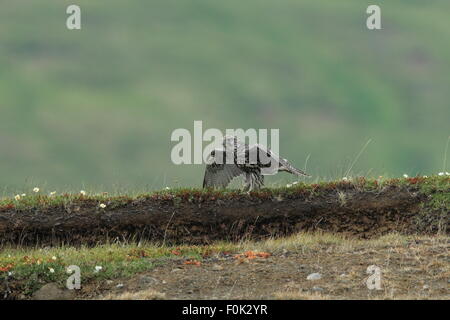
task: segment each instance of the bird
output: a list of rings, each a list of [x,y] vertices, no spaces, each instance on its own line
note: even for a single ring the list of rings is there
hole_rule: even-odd
[[[260,144],[249,145],[239,140],[237,136],[224,136],[221,147],[212,150],[207,159],[203,183],[203,188],[210,188],[215,189],[226,188],[234,178],[244,175],[245,177],[243,192],[249,192],[261,189],[264,185],[264,175],[271,175],[280,172],[287,172],[294,175],[310,177],[310,175],[301,170],[296,168],[285,159],[280,157],[269,149]]]

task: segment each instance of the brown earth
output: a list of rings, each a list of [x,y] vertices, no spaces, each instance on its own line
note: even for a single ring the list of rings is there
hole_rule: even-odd
[[[302,231],[322,231],[352,235],[361,238],[370,238],[391,232],[412,233],[435,233],[439,228],[447,234],[449,223],[447,214],[428,212],[424,214],[423,206],[430,196],[420,192],[419,188],[413,185],[390,185],[374,190],[365,190],[357,185],[348,183],[340,183],[332,186],[275,193],[267,191],[245,194],[237,192],[225,195],[192,191],[184,194],[165,194],[134,199],[121,199],[106,203],[107,209],[99,209],[98,200],[88,199],[78,199],[66,204],[46,208],[12,209],[0,209],[0,234],[3,242],[25,245],[55,245],[63,242],[67,244],[95,244],[116,239],[125,240],[147,240],[167,243],[206,244],[219,240],[234,241],[245,239],[262,239],[275,236],[284,236]]]
[[[282,250],[273,254],[269,258],[238,259],[233,255],[222,254],[204,259],[199,266],[183,264],[183,260],[171,260],[149,272],[130,278],[85,285],[78,294],[77,299],[450,299],[450,265],[449,248],[450,242],[448,238],[437,240],[429,239],[373,246],[320,245],[314,248],[300,248],[296,250]],[[381,268],[381,290],[369,290],[366,284],[368,276],[367,271],[368,265],[375,265]],[[306,280],[307,276],[312,273],[320,273],[323,277],[319,280]]]

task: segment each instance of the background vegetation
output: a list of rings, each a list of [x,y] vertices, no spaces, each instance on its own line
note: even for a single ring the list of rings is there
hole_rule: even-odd
[[[197,186],[201,185],[203,165],[175,166],[170,162],[170,133],[177,128],[192,128],[194,120],[203,120],[205,128],[281,128],[281,154],[302,168],[309,154],[307,169],[314,177],[341,178],[365,143],[371,142],[353,169],[353,173],[373,175],[429,174],[442,171],[445,144],[449,135],[450,59],[450,2],[443,0],[422,1],[398,0],[381,3],[383,31],[368,31],[365,26],[367,1],[285,0],[209,1],[205,0],[99,1],[77,0],[82,10],[82,31],[70,31],[65,28],[66,7],[75,1],[17,0],[3,3],[0,13],[0,184],[6,194],[38,185],[47,189],[151,190],[169,186]],[[285,182],[293,178],[279,175],[271,180]]]

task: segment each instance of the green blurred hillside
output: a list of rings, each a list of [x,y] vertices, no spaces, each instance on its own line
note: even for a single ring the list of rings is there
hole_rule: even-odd
[[[104,190],[129,190],[158,189],[164,186],[201,186],[203,165],[175,166],[170,162],[171,132],[177,128],[193,129],[193,120],[203,120],[205,128],[281,128],[281,154],[302,168],[309,154],[307,169],[314,177],[330,178],[341,177],[367,141],[372,141],[354,167],[352,173],[375,175],[428,174],[441,171],[445,144],[450,133],[450,1],[423,1],[401,0],[381,2],[383,31],[368,31],[365,25],[367,2],[359,0],[344,1],[318,0],[177,1],[171,0],[134,1],[103,0],[91,1],[15,0],[1,3],[0,13],[0,186],[5,190],[19,190],[36,185],[57,190],[99,189]],[[82,31],[68,31],[65,25],[67,4],[79,4],[82,11]],[[292,181],[291,177],[280,175],[270,181]]]

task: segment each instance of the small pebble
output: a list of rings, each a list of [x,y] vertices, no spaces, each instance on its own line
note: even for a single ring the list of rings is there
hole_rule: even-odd
[[[318,280],[322,278],[322,275],[319,273],[311,273],[313,274],[309,274],[307,277],[307,280]]]

